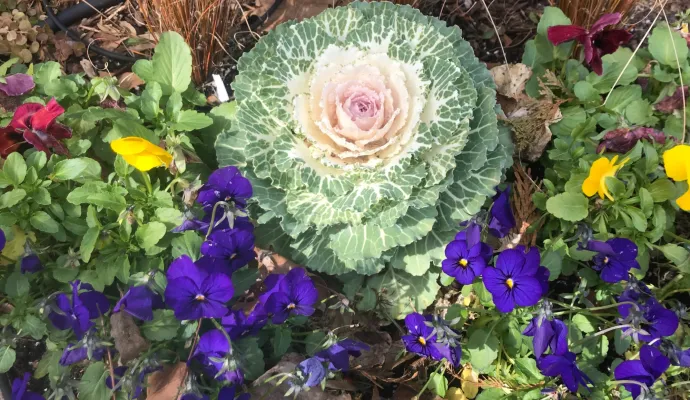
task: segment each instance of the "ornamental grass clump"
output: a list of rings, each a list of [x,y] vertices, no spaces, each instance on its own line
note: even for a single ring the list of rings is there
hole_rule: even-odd
[[[236,123],[215,141],[219,164],[240,166],[253,184],[255,201],[249,209],[259,222],[257,241],[314,270],[336,275],[352,272],[365,275],[382,274],[370,279],[369,286],[388,287],[394,304],[402,304],[393,313],[399,318],[412,297],[420,309],[429,304],[438,287],[436,282],[446,243],[454,237],[459,223],[476,214],[500,181],[512,150],[509,136],[498,128],[494,84],[487,68],[474,57],[472,48],[462,37],[459,29],[409,7],[384,2],[374,3],[356,2],[347,7],[331,9],[311,19],[279,25],[241,58],[233,87],[237,101]],[[410,285],[400,285],[401,280],[415,281]]]

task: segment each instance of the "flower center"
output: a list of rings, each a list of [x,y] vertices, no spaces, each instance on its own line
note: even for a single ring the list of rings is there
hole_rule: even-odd
[[[505,283],[508,288],[511,289],[514,287],[514,280],[513,282],[512,278],[507,278],[509,279],[506,279]]]
[[[603,262],[605,264],[609,263],[609,259],[608,257],[604,257]]]
[[[287,308],[288,310],[292,310],[296,308],[296,307],[295,303],[292,303],[288,304]]]
[[[464,268],[466,268],[468,264],[468,260],[464,258],[463,258],[458,261],[458,264]]]
[[[418,339],[418,341],[422,346],[426,345],[426,339],[424,337],[420,336]]]
[[[199,294],[195,296],[195,300],[201,302],[201,301],[205,301],[206,298],[205,297],[203,294]]]

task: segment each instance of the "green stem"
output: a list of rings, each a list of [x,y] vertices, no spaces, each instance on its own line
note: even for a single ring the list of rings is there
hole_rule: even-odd
[[[673,384],[669,385],[667,385],[668,388],[677,387],[685,385],[690,385],[690,381],[684,381],[680,382],[677,382]]]
[[[209,225],[205,238],[207,239],[208,237],[211,233],[216,222],[215,218],[216,214],[216,209],[217,211],[218,206],[223,206],[227,203],[220,201],[222,202],[216,202],[213,208]]]
[[[676,240],[680,241],[687,244],[690,244],[690,240],[682,237],[670,231],[665,231],[665,234],[670,236]]]
[[[421,396],[427,388],[430,382],[430,379],[427,379],[426,383],[424,385],[414,398],[421,398]],[[440,361],[437,367],[434,372],[434,373],[438,373],[439,370],[443,367],[444,367],[444,363]],[[443,370],[442,375],[445,371],[445,368],[443,368]]]
[[[677,289],[664,294],[664,296],[659,299],[659,302],[661,302],[673,294],[677,293],[690,292],[690,288],[685,288],[683,289]]]
[[[150,177],[147,172],[141,171],[139,171],[149,194],[153,194],[153,190],[152,185],[150,178]]]

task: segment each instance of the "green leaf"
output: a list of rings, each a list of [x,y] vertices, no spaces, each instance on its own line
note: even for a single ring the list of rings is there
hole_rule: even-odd
[[[676,195],[676,189],[674,184],[668,179],[663,178],[659,178],[650,184],[647,188],[654,202],[657,203],[664,202],[668,200],[674,199]]]
[[[27,165],[22,155],[18,152],[13,152],[8,155],[2,170],[5,174],[5,176],[11,180],[16,187],[23,182],[26,176],[27,170]]]
[[[243,295],[257,280],[259,276],[259,269],[248,266],[246,266],[232,273],[232,280],[234,292],[234,297],[238,297]]]
[[[141,248],[146,249],[150,248],[156,245],[165,235],[167,228],[162,222],[152,221],[147,224],[141,225],[137,230],[135,234],[138,243]]]
[[[35,202],[41,205],[50,205],[51,203],[51,198],[50,194],[48,190],[42,187],[40,187],[36,189],[32,196]]]
[[[105,383],[109,373],[103,362],[96,362],[88,366],[86,370],[82,376],[78,386],[80,400],[106,400],[110,398],[110,389],[108,389]]]
[[[10,191],[3,193],[0,197],[0,209],[8,208],[13,206],[26,197],[26,191],[23,189],[14,189]]]
[[[682,65],[687,62],[688,52],[688,45],[685,39],[681,36],[679,32],[674,29],[670,28],[668,24],[663,23],[656,26],[649,37],[649,50],[654,59],[665,65],[677,68],[678,63]]]
[[[515,369],[526,379],[526,383],[531,384],[535,384],[543,380],[544,377],[538,368],[536,364],[536,360],[532,358],[528,358],[519,358],[515,359]]]
[[[39,91],[43,91],[44,87],[51,82],[58,79],[61,75],[61,69],[59,63],[52,61],[38,64],[34,65],[34,71],[33,78],[36,85]]]
[[[168,99],[165,112],[167,117],[170,121],[177,122],[180,117],[180,113],[182,106],[182,95],[178,92],[174,92]]]
[[[590,333],[595,332],[596,328],[591,320],[587,317],[581,314],[577,314],[572,317],[572,322],[581,331],[585,333]]]
[[[674,244],[668,244],[658,247],[662,252],[666,258],[676,265],[682,272],[686,273],[690,273],[690,252],[684,248],[678,245]]]
[[[445,397],[446,393],[448,389],[448,381],[444,374],[439,372],[433,372],[429,378],[429,383],[428,387],[432,392],[441,397]]]
[[[647,224],[647,219],[644,213],[639,208],[633,207],[627,207],[623,210],[630,216],[633,226],[640,232],[645,232],[647,228],[648,222]]]
[[[552,26],[561,25],[570,25],[571,21],[563,12],[560,8],[556,7],[545,7],[543,14],[538,24],[537,29],[537,33],[546,37],[548,28]]]
[[[322,331],[317,331],[309,334],[305,339],[305,343],[306,353],[311,356],[312,356],[319,351],[323,349],[323,347],[326,338],[326,334]]]
[[[174,130],[181,131],[191,131],[195,130],[202,129],[209,126],[213,123],[212,119],[204,114],[198,112],[193,110],[183,110],[179,115],[178,121],[172,124],[171,126]]]
[[[626,63],[629,58],[629,50],[624,50],[620,47],[615,53],[606,55],[602,57],[603,70],[602,75],[598,75],[592,71],[585,79],[600,93],[606,94],[610,91],[616,82],[618,81],[617,85],[622,86],[628,85],[636,79],[638,74],[638,70],[632,62],[625,67]]]
[[[469,352],[472,365],[478,372],[483,372],[488,370],[496,359],[498,355],[499,341],[493,332],[481,327],[472,333],[466,346],[466,347]]]
[[[87,180],[100,179],[101,167],[97,161],[89,158],[73,158],[58,162],[54,167],[52,175],[54,179],[61,180],[74,180],[80,182]]]
[[[556,280],[560,275],[562,270],[563,260],[563,255],[558,251],[551,250],[547,250],[543,252],[541,265],[547,268],[550,272],[549,277],[549,281]]]
[[[388,312],[393,319],[403,319],[407,314],[416,310],[421,310],[425,309],[432,304],[440,287],[437,282],[438,274],[429,272],[421,276],[414,276],[402,271],[389,267],[383,272],[368,279],[367,284],[367,288],[373,289],[374,293],[385,293],[385,297],[389,302]]]
[[[574,92],[576,96],[580,101],[584,102],[588,102],[601,101],[601,96],[597,90],[588,82],[583,80],[584,81],[578,81],[574,86]]]
[[[26,157],[26,163],[28,167],[33,167],[37,172],[41,170],[46,165],[47,161],[47,157],[45,153],[41,151],[35,151]]]
[[[199,234],[194,231],[185,231],[182,235],[175,237],[171,242],[171,250],[173,258],[177,258],[183,255],[188,255],[194,262],[200,257],[200,247],[203,241]]]
[[[30,221],[31,224],[34,228],[47,233],[57,233],[59,230],[59,225],[50,215],[43,211],[37,211],[31,216]]]
[[[642,98],[642,88],[638,85],[629,85],[627,86],[620,86],[614,89],[609,96],[606,106],[607,109],[617,113],[621,115],[631,103]]]
[[[247,337],[234,342],[233,343],[233,350],[238,354],[240,361],[240,366],[246,380],[255,380],[263,374],[265,370],[265,359],[263,353],[260,348],[258,342],[258,338],[254,337]]]
[[[57,375],[62,367],[59,363],[62,355],[62,351],[47,351],[38,363],[38,365],[34,374],[34,378],[39,379],[49,375],[51,378]]]
[[[475,293],[480,301],[480,303],[486,307],[493,306],[493,299],[491,294],[485,287],[482,281],[476,281],[472,284],[472,288]]]
[[[37,317],[33,315],[27,315],[22,322],[22,330],[36,340],[41,340],[47,331],[47,326],[42,320]]]
[[[173,310],[153,310],[154,317],[153,320],[144,322],[144,323],[141,327],[142,334],[148,339],[154,341],[165,341],[174,339],[177,335],[177,332],[180,326],[179,321],[175,318]]]
[[[623,336],[622,331],[623,330],[617,329],[614,334],[614,344],[616,352],[620,355],[624,355],[629,348],[632,341],[631,336]]]
[[[567,221],[574,222],[585,219],[588,215],[588,199],[582,193],[564,192],[548,199],[546,203],[546,207],[547,211],[556,217]]]
[[[628,121],[632,124],[637,125],[647,125],[656,121],[656,118],[652,117],[653,111],[651,104],[647,100],[643,99],[636,99],[627,106],[625,110],[625,116]]]
[[[86,232],[82,238],[80,246],[80,254],[83,261],[88,263],[90,259],[100,234],[101,229],[98,227],[90,227]]]
[[[277,326],[274,333],[273,342],[273,350],[275,358],[279,358],[286,353],[289,348],[292,341],[292,335],[290,327],[281,326]]]
[[[155,215],[158,221],[162,222],[168,225],[172,228],[179,226],[182,222],[182,212],[175,208],[169,208],[165,207],[163,208],[157,208],[155,211]]]
[[[16,354],[15,350],[8,346],[2,346],[0,349],[0,373],[5,373],[10,370],[14,363],[16,359]]]
[[[169,95],[175,92],[183,92],[190,86],[192,70],[192,60],[191,51],[181,35],[175,32],[166,32],[160,35],[160,40],[154,51],[154,55],[151,61],[145,60],[137,61],[133,67],[133,71],[144,80],[147,82],[154,81],[159,83],[164,95]]]
[[[160,110],[159,104],[163,93],[162,92],[161,85],[154,81],[147,84],[139,100],[140,109],[144,115],[150,120],[155,120]]]

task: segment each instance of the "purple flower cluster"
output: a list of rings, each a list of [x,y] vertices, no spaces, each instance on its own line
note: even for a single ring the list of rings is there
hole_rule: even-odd
[[[23,379],[17,378],[12,382],[12,400],[45,400],[45,398],[38,394],[28,391],[27,388],[31,375],[32,374],[28,372],[24,374]]]
[[[468,225],[466,229],[460,232],[455,236],[455,240],[449,243],[445,249],[446,259],[442,263],[442,269],[444,273],[455,278],[460,283],[465,285],[472,284],[475,278],[481,275],[491,258],[493,251],[487,244],[481,241],[481,226],[472,220]]]
[[[640,360],[627,360],[620,363],[614,370],[614,375],[617,380],[635,381],[641,384],[626,383],[622,385],[632,394],[634,399],[637,399],[643,391],[647,391],[662,374],[668,369],[671,364],[669,358],[662,354],[660,350],[650,345],[643,345],[640,350],[639,355]]]
[[[597,253],[593,259],[593,270],[600,272],[600,276],[603,281],[609,283],[616,283],[624,280],[628,280],[629,272],[632,268],[639,269],[639,264],[636,260],[638,249],[636,244],[630,240],[625,238],[614,238],[604,242],[592,240],[587,242],[586,249]]]
[[[48,318],[57,329],[62,330],[72,329],[78,339],[82,339],[87,331],[95,325],[92,320],[104,314],[111,308],[108,300],[102,293],[95,291],[91,285],[87,283],[83,283],[78,280],[71,283],[72,289],[72,293],[71,300],[66,294],[60,293],[55,298],[55,305],[50,307],[50,312]]]
[[[655,299],[651,293],[651,290],[643,283],[633,278],[626,286],[626,288],[618,298],[619,302],[627,302],[618,306],[618,310],[623,323],[628,327],[623,328],[623,335],[630,336],[636,341],[652,342],[667,336],[673,335],[679,326],[679,318],[673,311],[666,308]]]

